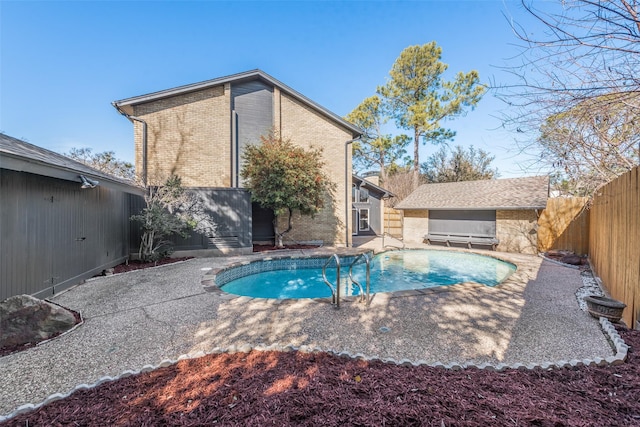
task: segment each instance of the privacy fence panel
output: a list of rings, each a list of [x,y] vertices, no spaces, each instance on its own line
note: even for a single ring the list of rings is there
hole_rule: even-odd
[[[598,191],[594,198],[591,213],[589,240],[591,261],[596,273],[601,279],[604,285],[613,298],[623,301],[627,305],[623,318],[629,327],[634,327],[639,318],[640,306],[640,175],[639,168],[638,167],[609,183]]]
[[[189,188],[188,190],[197,195],[203,204],[204,210],[212,218],[216,228],[215,233],[205,233],[191,232],[187,238],[175,235],[168,239],[172,242],[174,251],[184,251],[210,249],[224,251],[229,249],[246,248],[252,248],[252,210],[250,193],[246,190],[234,188]],[[132,221],[131,226],[130,253],[138,253],[142,234],[140,224]],[[131,195],[131,215],[141,212],[145,205],[142,197]]]
[[[564,250],[568,250],[580,255],[585,255],[589,253],[589,210],[585,208],[589,198],[583,197],[584,198],[577,197],[573,198],[552,198],[548,200],[547,206],[543,211],[538,221],[538,251],[545,252],[553,249]]]
[[[394,209],[388,206],[385,206],[384,211],[384,216],[383,220],[385,233],[395,238],[402,239],[403,235],[403,212],[399,210]]]
[[[55,294],[125,260],[128,255],[128,198],[124,192],[99,186],[92,189],[81,189],[79,183],[11,170],[1,169],[0,174],[0,281],[0,300],[19,294],[27,294],[42,298]]]

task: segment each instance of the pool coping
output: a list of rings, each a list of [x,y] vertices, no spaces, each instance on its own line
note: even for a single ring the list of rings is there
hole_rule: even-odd
[[[259,257],[249,260],[232,262],[222,267],[213,269],[207,272],[201,281],[204,290],[211,293],[222,293],[229,299],[242,298],[247,300],[260,299],[274,300],[280,303],[302,299],[320,302],[332,302],[332,297],[308,298],[261,298],[239,295],[226,292],[216,283],[217,276],[231,269],[244,267],[258,262],[300,259],[304,260],[311,259],[327,259],[335,253],[340,257],[356,257],[361,254],[368,253],[377,254],[402,250],[412,251],[425,250],[439,251],[442,249],[420,248],[397,248],[387,248],[377,251],[370,249],[343,248],[332,252],[313,253],[298,255],[290,253]],[[380,292],[393,298],[425,295],[435,292],[452,292],[477,288],[481,289],[488,286],[474,282],[464,282],[451,285],[445,285],[419,289],[412,289],[389,292]],[[485,256],[510,264],[515,267],[515,271],[501,282],[491,287],[500,289],[516,282],[520,278],[518,274],[520,269],[516,263],[492,254],[468,250],[453,250],[447,251]],[[348,302],[364,301],[365,297],[361,295],[341,295],[340,302]],[[377,294],[372,293],[371,298]]]

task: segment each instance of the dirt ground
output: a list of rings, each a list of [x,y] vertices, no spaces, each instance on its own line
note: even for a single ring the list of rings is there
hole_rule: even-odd
[[[180,425],[189,426],[215,425],[234,426],[345,426],[640,426],[640,332],[620,328],[619,333],[630,347],[628,362],[618,366],[586,367],[528,371],[510,370],[495,372],[472,369],[453,371],[428,367],[409,367],[337,357],[325,353],[275,352],[258,352],[210,355],[191,360],[185,360],[169,367],[103,384],[93,389],[76,392],[66,399],[52,403],[33,412],[10,419],[3,425],[14,426],[110,425],[119,426]]]

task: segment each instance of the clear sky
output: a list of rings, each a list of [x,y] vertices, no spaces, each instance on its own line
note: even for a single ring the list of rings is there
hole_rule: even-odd
[[[259,68],[338,115],[344,116],[385,82],[392,64],[405,47],[435,40],[443,49],[443,62],[449,64],[449,78],[459,71],[478,70],[483,81],[507,82],[509,75],[501,69],[518,51],[506,14],[526,21],[517,3],[508,1],[353,1],[231,2],[209,1],[137,1],[10,1],[0,0],[0,132],[64,154],[74,147],[92,147],[95,153],[112,149],[120,159],[133,161],[133,126],[111,106],[112,101]],[[523,169],[527,158],[518,154],[512,135],[501,129],[500,115],[505,106],[489,92],[475,110],[445,125],[458,132],[452,145],[475,146],[496,155],[495,165],[503,178],[533,175],[541,171]],[[438,148],[430,145],[421,147],[421,161]]]

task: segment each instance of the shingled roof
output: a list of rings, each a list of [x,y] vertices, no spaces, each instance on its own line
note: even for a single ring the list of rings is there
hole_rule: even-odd
[[[426,184],[419,187],[394,208],[399,209],[419,209],[470,210],[511,210],[542,209],[546,208],[549,188],[549,179],[546,175],[533,177],[472,181]]]
[[[61,179],[80,182],[79,175],[84,175],[89,178],[98,180],[102,185],[106,184],[117,187],[127,192],[136,193],[142,191],[131,182],[100,171],[60,154],[7,135],[0,132],[0,168],[36,174]]]

